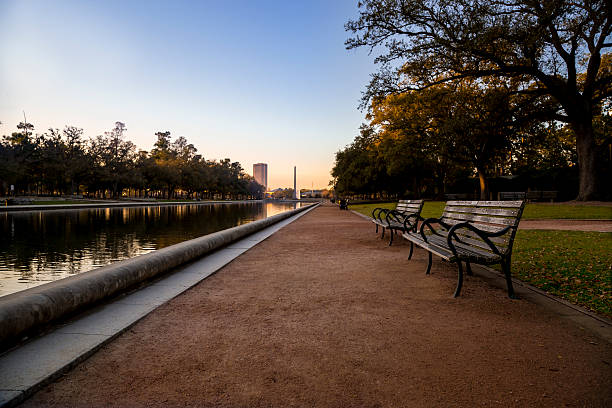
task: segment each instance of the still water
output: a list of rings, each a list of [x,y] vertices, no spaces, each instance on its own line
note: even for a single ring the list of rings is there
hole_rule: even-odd
[[[2,296],[132,257],[143,254],[190,239],[267,217],[295,208],[295,203],[255,203],[173,205],[138,207],[32,211],[0,213],[0,296]]]

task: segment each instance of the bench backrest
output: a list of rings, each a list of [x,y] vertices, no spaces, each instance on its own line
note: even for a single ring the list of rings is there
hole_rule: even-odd
[[[399,200],[399,201],[396,207],[396,211],[407,214],[412,213],[420,214],[422,208],[425,200]]]
[[[530,191],[526,193],[526,198],[529,200],[548,200],[552,201],[556,199],[557,197],[558,192],[556,191]]]
[[[467,221],[479,229],[491,232],[496,232],[510,226],[509,232],[499,237],[491,237],[490,239],[503,254],[511,251],[513,242],[524,207],[524,201],[448,201],[443,212],[442,219],[445,223],[453,225]],[[489,250],[489,246],[475,233],[461,228],[458,232],[459,238],[467,244]]]

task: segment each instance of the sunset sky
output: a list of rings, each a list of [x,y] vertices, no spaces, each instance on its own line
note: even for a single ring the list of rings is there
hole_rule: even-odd
[[[93,137],[111,129],[116,121],[124,122],[128,130],[126,137],[142,149],[151,150],[157,131],[171,131],[173,139],[184,135],[206,159],[230,159],[241,163],[247,173],[252,174],[252,163],[267,162],[269,188],[293,186],[293,165],[298,167],[299,188],[327,188],[335,152],[352,142],[365,115],[357,109],[361,93],[375,68],[366,50],[346,51],[343,43],[348,37],[343,25],[358,13],[356,0],[246,1],[60,1],[0,0],[0,135],[10,134],[23,118],[23,110],[40,134],[50,127],[59,128],[70,125],[84,128],[86,137]]]

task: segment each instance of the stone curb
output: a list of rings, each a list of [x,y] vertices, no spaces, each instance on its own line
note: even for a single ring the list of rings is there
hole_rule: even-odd
[[[309,205],[246,224],[217,232],[157,250],[153,252],[118,262],[90,271],[5,296],[0,299],[0,345],[5,347],[15,343],[24,335],[60,318],[92,305],[104,299],[118,294],[142,282],[162,274],[178,266],[193,260],[300,212],[313,206]]]

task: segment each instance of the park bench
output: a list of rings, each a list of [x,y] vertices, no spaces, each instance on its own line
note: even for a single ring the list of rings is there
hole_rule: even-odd
[[[521,192],[499,192],[499,200],[518,200],[527,199],[527,201],[548,201],[552,202],[557,199],[558,191],[547,191],[531,190],[533,191]]]
[[[399,200],[396,208],[392,210],[383,208],[375,208],[372,212],[372,221],[376,226],[376,234],[380,226],[382,229],[381,239],[384,238],[385,230],[389,228],[390,236],[389,245],[392,245],[395,231],[402,231],[407,228],[408,229],[416,230],[417,225],[424,202],[424,200]]]
[[[548,201],[553,202],[557,197],[558,192],[556,191],[542,191],[532,190],[534,191],[529,191],[526,193],[526,197],[528,201]]]
[[[525,199],[527,193],[523,192],[499,192],[499,200],[505,201],[509,200],[512,201],[517,200],[521,200]]]
[[[465,262],[468,275],[472,274],[470,263],[486,265],[500,264],[506,280],[508,294],[509,298],[515,298],[511,277],[511,256],[513,242],[524,207],[524,201],[451,201],[447,202],[441,218],[431,218],[424,220],[418,232],[414,230],[405,230],[402,236],[409,241],[411,245],[408,260],[412,257],[414,244],[428,251],[429,261],[426,274],[430,273],[432,262],[432,253],[449,262],[456,262],[458,267],[458,281],[454,296],[459,296],[463,281],[463,273],[462,262]]]

